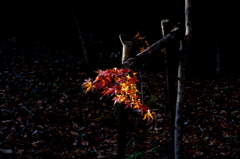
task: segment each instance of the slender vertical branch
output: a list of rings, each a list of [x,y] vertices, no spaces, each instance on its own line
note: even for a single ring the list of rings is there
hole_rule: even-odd
[[[181,157],[180,151],[181,143],[181,138],[182,114],[183,101],[184,97],[185,77],[185,69],[186,57],[186,53],[189,52],[189,48],[192,35],[192,31],[191,12],[192,8],[191,4],[191,0],[185,0],[185,36],[183,40],[180,45],[180,49],[179,54],[180,54],[179,61],[178,75],[177,88],[177,96],[175,113],[175,117],[174,138],[174,151],[175,159],[180,159]]]
[[[191,13],[192,8],[191,1],[192,0],[185,0],[185,36],[187,36],[191,37],[192,35],[192,28]],[[190,39],[186,40],[189,41],[189,40]]]
[[[122,104],[118,104],[119,110],[118,128],[118,144],[117,155],[117,159],[125,159],[126,143],[126,137],[127,131],[126,127],[128,120],[128,114],[126,110],[124,109],[124,105]]]
[[[83,55],[85,59],[86,64],[90,63],[88,62],[87,51],[85,45],[85,41],[83,36],[82,33],[79,23],[79,21],[77,19],[75,11],[73,7],[72,2],[73,1],[69,0],[73,15],[74,19],[76,23],[77,28],[79,37],[81,44],[83,52]]]
[[[168,61],[167,63],[168,59],[167,61],[166,47],[164,47],[164,51],[165,63],[165,67],[166,77],[167,91],[168,104],[168,108],[170,108],[170,104],[169,106],[170,100],[170,93],[169,90],[170,92],[169,87],[169,78],[168,73],[169,75],[168,68]],[[163,24],[168,22],[170,20],[166,19],[163,19],[161,22],[162,36],[164,37],[165,36],[164,29],[164,25]],[[169,109],[169,113],[171,113],[171,109]]]
[[[219,75],[220,73],[220,61],[221,63],[220,58],[220,36],[221,35],[217,34],[217,39],[216,54],[216,74]]]
[[[119,113],[118,130],[118,146],[117,155],[117,159],[125,159],[126,141],[126,137],[127,131],[126,126],[128,122],[128,112],[125,108],[124,105],[120,104],[119,105]],[[131,47],[133,43],[130,41],[126,41],[122,42],[121,35],[119,37],[121,42],[123,46],[122,53],[122,64],[130,55],[130,53]],[[123,65],[122,68],[124,68]]]
[[[144,104],[143,97],[143,83],[142,76],[140,71],[139,69],[139,73],[141,81],[141,100],[142,104]]]

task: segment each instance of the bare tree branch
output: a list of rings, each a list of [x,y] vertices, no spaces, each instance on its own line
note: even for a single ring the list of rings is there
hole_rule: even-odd
[[[180,31],[180,25],[178,25],[168,34],[164,37],[155,43],[145,50],[137,54],[135,57],[127,59],[123,64],[124,68],[130,68],[130,69],[134,68],[139,64],[140,64],[150,56],[151,56],[155,53],[161,49],[163,49],[170,42],[174,40],[178,39]]]

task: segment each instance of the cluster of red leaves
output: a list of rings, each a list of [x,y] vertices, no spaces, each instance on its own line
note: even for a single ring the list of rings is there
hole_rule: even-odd
[[[144,113],[144,120],[148,120],[149,121],[154,119],[154,117],[155,113],[150,111],[149,107],[145,105],[142,104],[140,99],[139,98],[136,82],[139,82],[136,76],[137,73],[133,72],[131,77],[130,74],[128,74],[132,71],[129,69],[122,69],[114,68],[112,69],[108,69],[105,71],[99,70],[95,72],[99,74],[98,75],[94,81],[92,83],[90,78],[85,80],[85,81],[82,85],[85,87],[87,92],[91,90],[93,91],[94,89],[98,90],[100,89],[104,90],[101,93],[105,96],[114,96],[113,101],[114,101],[114,105],[117,103],[122,103],[126,105],[125,109],[128,108],[138,109],[141,113],[143,115]]]

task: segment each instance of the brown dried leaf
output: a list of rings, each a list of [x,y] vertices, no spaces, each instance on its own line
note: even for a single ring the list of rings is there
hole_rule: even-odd
[[[90,143],[86,140],[82,138],[82,145],[84,146],[88,146],[89,144]]]
[[[71,131],[71,134],[75,136],[76,136],[80,135],[75,131]]]
[[[74,122],[72,122],[73,126],[73,128],[78,128],[78,124]]]

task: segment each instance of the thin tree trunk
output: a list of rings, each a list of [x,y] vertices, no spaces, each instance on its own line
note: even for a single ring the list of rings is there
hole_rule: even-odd
[[[73,15],[74,19],[75,20],[78,32],[78,34],[82,48],[83,52],[83,55],[85,59],[86,64],[90,64],[89,63],[87,55],[87,51],[85,45],[85,41],[83,37],[82,32],[80,27],[79,22],[77,19],[75,11],[73,7],[72,2],[73,1],[69,0]]]
[[[221,65],[220,56],[220,36],[221,35],[217,34],[217,39],[216,54],[216,74],[219,75],[220,73],[220,63]]]
[[[119,104],[119,113],[118,130],[118,146],[117,155],[117,159],[125,159],[126,143],[127,126],[128,120],[128,111],[123,104]],[[120,40],[123,46],[122,53],[122,64],[130,55],[130,51],[133,43],[131,41],[127,41],[123,42],[120,35]],[[122,68],[127,68],[123,66],[122,66]]]
[[[118,129],[118,144],[117,155],[117,159],[125,159],[126,157],[125,158],[126,144],[126,137],[127,131],[126,127],[128,120],[128,114],[127,110],[124,109],[125,106],[123,104],[119,104],[119,112]]]
[[[174,133],[174,153],[175,159],[180,159],[180,154],[181,136],[181,126],[182,108],[182,103],[184,96],[184,91],[185,73],[185,65],[186,59],[182,44],[181,42],[180,47],[179,55],[180,53],[179,62],[178,72],[177,89],[177,96],[175,112]]]
[[[167,93],[168,103],[167,108],[169,113],[172,114],[172,112],[170,106],[170,97],[169,82],[169,73],[168,68],[168,64],[167,60],[168,62],[166,51],[166,47],[164,47],[164,51],[165,65],[166,81],[167,89]],[[164,23],[166,23],[170,20],[167,19],[163,19],[165,20],[161,20],[162,35],[163,37],[165,36],[164,27]],[[172,115],[171,116],[172,118]]]
[[[0,126],[2,126],[2,110],[0,108]],[[1,136],[0,135],[0,137],[1,137]]]
[[[180,45],[180,51],[179,66],[178,70],[177,93],[177,97],[175,113],[175,120],[174,139],[174,153],[175,159],[180,159],[181,157],[181,153],[180,149],[181,145],[181,131],[182,121],[181,123],[182,115],[182,108],[184,96],[185,78],[185,68],[186,58],[186,54],[189,50],[190,41],[192,36],[192,23],[190,17],[190,13],[192,8],[191,4],[191,0],[185,0],[185,36],[183,41]]]

